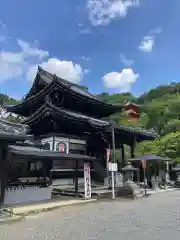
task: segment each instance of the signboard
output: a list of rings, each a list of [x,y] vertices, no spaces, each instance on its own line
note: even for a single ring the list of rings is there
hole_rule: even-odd
[[[85,199],[91,199],[91,182],[90,167],[90,163],[84,163],[84,185],[85,195]]]
[[[108,165],[108,170],[113,172],[117,172],[118,168],[117,167],[117,163],[113,163],[109,162]]]

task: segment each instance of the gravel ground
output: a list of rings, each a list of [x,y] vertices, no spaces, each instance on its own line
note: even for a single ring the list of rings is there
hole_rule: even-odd
[[[29,240],[33,239],[40,240],[80,240],[84,239],[89,240],[113,240],[117,239],[128,240],[179,240],[180,238],[180,191],[173,191],[171,192],[157,194],[150,197],[135,201],[111,201],[91,203],[79,206],[64,207],[50,212],[43,213],[30,217],[26,220],[8,225],[0,226],[0,240],[25,240],[25,239]]]

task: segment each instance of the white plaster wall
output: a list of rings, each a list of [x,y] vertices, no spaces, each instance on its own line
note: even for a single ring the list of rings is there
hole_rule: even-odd
[[[41,143],[43,144],[48,143],[50,144],[50,150],[53,150],[53,139],[54,138],[51,137],[47,138],[41,139]]]
[[[69,151],[69,139],[67,138],[55,137],[55,152],[56,150],[56,145],[60,142],[64,143],[65,145],[66,143],[66,152],[68,155]]]
[[[56,150],[56,145],[58,142],[62,142],[66,144],[67,148],[67,153],[69,153],[69,143],[73,143],[86,144],[86,141],[84,140],[77,139],[73,139],[61,137],[56,137],[55,135],[55,148]],[[43,144],[46,143],[50,143],[50,150],[53,150],[53,137],[47,137],[49,138],[45,138],[41,139],[41,143]]]
[[[46,138],[42,138],[41,141],[50,142],[51,142],[53,141],[53,137],[48,137]]]
[[[18,204],[23,203],[28,203],[41,201],[46,200],[50,200],[51,198],[52,192],[52,188],[48,187],[44,188],[38,188],[28,187],[26,188],[10,190],[8,188],[5,192],[4,203],[4,205]]]
[[[58,142],[62,142],[66,144],[67,148],[67,153],[69,153],[69,143],[73,143],[86,144],[86,141],[85,140],[75,139],[66,138],[60,137],[55,137],[55,148],[56,150],[56,145]]]
[[[85,140],[75,139],[69,139],[69,142],[72,143],[86,144],[86,141]]]

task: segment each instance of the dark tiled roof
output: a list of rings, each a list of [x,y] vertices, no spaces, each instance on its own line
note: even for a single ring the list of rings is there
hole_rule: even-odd
[[[134,158],[129,159],[128,161],[140,161],[144,160],[149,161],[153,160],[156,161],[170,161],[170,159],[155,155],[144,155]]]
[[[19,140],[24,139],[24,140],[30,138],[27,134],[28,129],[26,125],[23,124],[13,123],[4,119],[0,118],[0,139],[4,139],[15,140],[15,139]]]
[[[43,158],[44,161],[49,160],[66,160],[64,159],[79,160],[91,161],[95,160],[95,158],[87,156],[88,155],[73,154],[69,154],[52,151],[46,150],[42,150],[44,149],[34,147],[26,146],[9,145],[9,146],[8,150],[12,153],[16,155],[22,156],[26,156],[34,158]],[[27,157],[26,159],[28,159]]]
[[[154,139],[158,137],[159,136],[156,132],[150,131],[143,129],[139,129],[131,127],[124,126],[122,125],[117,125],[117,124],[113,127],[115,127],[115,130],[124,131],[131,133],[132,133],[148,136],[154,138]]]
[[[54,113],[62,118],[66,119],[75,120],[79,122],[85,122],[92,126],[93,127],[97,127],[108,128],[112,126],[111,122],[107,121],[101,120],[94,118],[78,113],[70,111],[69,110],[54,106],[54,105],[50,103],[46,103],[32,115],[28,118],[26,119],[24,123],[27,124],[31,125],[33,122],[40,119],[40,116],[45,116],[49,114]]]
[[[43,80],[48,84],[52,82],[54,79],[58,82],[66,87],[67,87],[73,91],[78,94],[83,95],[89,98],[91,98],[95,100],[99,101],[103,103],[103,101],[98,97],[92,94],[84,89],[83,89],[78,85],[70,82],[46,71],[40,67],[39,66],[38,73]]]

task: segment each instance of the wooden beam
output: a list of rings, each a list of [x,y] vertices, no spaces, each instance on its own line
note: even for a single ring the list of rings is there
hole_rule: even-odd
[[[1,193],[0,191],[0,207],[3,204],[4,200],[4,198],[5,190],[8,185],[8,167],[9,165],[7,156],[8,154],[7,155],[8,151],[7,149],[8,145],[7,142],[2,141],[0,144],[0,185],[1,183],[0,189]]]
[[[78,180],[79,166],[79,160],[76,160],[76,168],[75,181],[75,196],[78,197]]]
[[[113,163],[117,162],[116,161],[115,150],[115,139],[114,128],[112,128],[112,143],[113,157]]]

